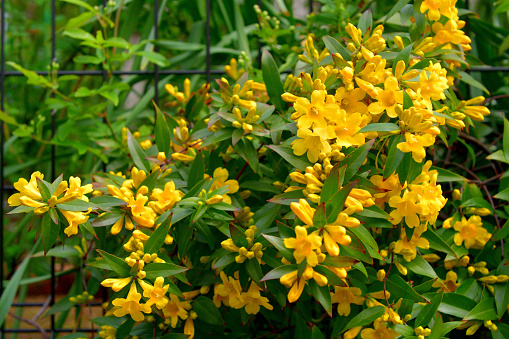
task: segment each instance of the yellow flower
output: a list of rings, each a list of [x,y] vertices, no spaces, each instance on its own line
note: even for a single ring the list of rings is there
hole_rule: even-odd
[[[151,195],[151,199],[156,200],[150,202],[149,206],[160,214],[162,214],[172,208],[176,202],[180,201],[182,196],[185,195],[180,191],[175,189],[175,185],[173,181],[170,181],[165,184],[164,191],[158,188],[154,188]]]
[[[112,304],[121,308],[115,310],[114,315],[118,317],[122,317],[128,314],[130,315],[132,319],[138,322],[145,320],[142,312],[147,313],[151,313],[151,307],[147,304],[140,304],[141,294],[137,292],[136,285],[133,281],[130,290],[126,298],[118,298],[113,300]]]
[[[368,111],[372,114],[380,114],[385,110],[388,116],[392,118],[398,117],[395,111],[395,106],[403,104],[403,91],[399,89],[398,81],[395,77],[391,76],[386,79],[384,83],[384,90],[377,88],[377,92],[376,99],[379,101],[371,103],[368,107]]]
[[[414,231],[411,240],[408,240],[404,229],[401,230],[400,240],[397,241],[395,247],[394,252],[403,256],[405,260],[409,262],[415,258],[417,253],[416,248],[417,247],[425,249],[429,249],[429,243],[427,239],[421,237],[422,232],[419,228]]]
[[[457,221],[454,225],[454,229],[459,232],[455,234],[454,241],[457,246],[461,246],[464,241],[464,246],[468,249],[472,248],[477,249],[482,249],[486,243],[491,238],[491,234],[487,232],[485,228],[482,227],[481,217],[476,215],[472,215],[468,220],[463,216],[461,221]]]
[[[213,175],[214,181],[211,187],[210,191],[213,191],[221,187],[229,186],[228,194],[236,193],[239,189],[239,185],[237,180],[232,179],[228,180],[229,173],[227,169],[219,167],[214,170]],[[223,199],[226,203],[231,204],[231,198],[227,194],[223,194]]]
[[[338,243],[344,246],[348,246],[351,242],[351,238],[348,234],[347,236],[345,227],[341,226],[329,225],[324,226],[323,238],[325,247],[327,251],[331,256],[335,257],[339,255],[340,251]]]
[[[360,113],[354,113],[350,115],[347,115],[341,110],[337,117],[334,121],[336,126],[328,126],[328,135],[336,137],[335,143],[340,146],[344,147],[357,146],[363,145],[365,142],[365,136],[361,133],[357,133],[362,127],[364,123],[363,119]]]
[[[153,210],[149,207],[145,206],[149,198],[139,193],[136,198],[131,197],[127,205],[130,209],[132,215],[132,219],[140,225],[147,227],[153,227],[156,216]]]
[[[400,336],[400,334],[394,330],[386,327],[381,321],[377,320],[374,323],[374,329],[369,328],[367,329],[363,329],[361,332],[361,338],[364,339],[391,339],[396,338]]]
[[[298,203],[292,202],[290,205],[291,209],[295,214],[298,218],[306,224],[306,226],[312,226],[313,224],[313,218],[315,211],[315,209],[310,207],[309,203],[304,199],[300,199]]]
[[[88,219],[90,217],[83,212],[76,212],[68,211],[60,209],[60,211],[66,219],[69,224],[69,226],[64,229],[64,233],[68,236],[74,235],[78,233],[78,225],[85,223]]]
[[[392,196],[398,196],[401,194],[402,186],[399,180],[398,174],[391,174],[388,178],[384,179],[384,177],[380,175],[375,175],[370,178],[371,182],[380,189],[379,192],[373,194],[375,201],[376,205],[383,209],[385,205],[389,200]]]
[[[293,271],[284,275],[280,279],[280,283],[291,289],[288,293],[288,302],[292,303],[298,300],[302,293],[307,280],[312,278],[316,281],[319,286],[325,286],[328,282],[327,278],[315,272],[311,266],[307,265],[300,277],[298,277],[298,270]]]
[[[140,285],[143,289],[143,296],[150,299],[147,302],[148,305],[152,305],[155,304],[158,309],[162,309],[166,306],[169,301],[165,295],[168,291],[169,285],[163,286],[164,282],[164,277],[157,277],[153,286],[140,279],[138,281]]]
[[[320,153],[328,153],[332,151],[330,144],[323,138],[319,135],[308,129],[299,129],[297,132],[297,136],[301,139],[294,140],[292,143],[292,148],[296,156],[301,156],[307,152],[307,157],[309,161],[313,163],[317,162]],[[324,132],[326,135],[326,131],[324,128]]]
[[[79,177],[75,177],[71,176],[69,179],[69,187],[66,192],[65,195],[66,196],[74,194],[76,195],[76,198],[86,201],[89,201],[88,197],[84,195],[92,192],[93,188],[92,184],[88,184],[83,186],[81,186],[81,180]]]
[[[435,140],[435,137],[429,134],[425,134],[421,136],[419,135],[413,134],[406,132],[405,135],[405,142],[401,142],[397,144],[397,148],[403,152],[407,153],[412,151],[412,157],[416,162],[421,163],[426,156],[425,146],[426,148],[434,144]]]
[[[393,219],[390,221],[395,225],[401,222],[404,218],[406,223],[408,227],[413,228],[419,226],[420,222],[418,214],[422,214],[422,209],[421,205],[417,203],[418,195],[417,193],[406,190],[403,195],[403,198],[397,195],[390,198],[389,203],[390,206],[396,208],[389,214]]]
[[[441,15],[451,18],[457,16],[458,11],[455,5],[457,0],[424,0],[421,4],[420,8],[420,12],[424,13],[428,11],[427,15],[430,20],[436,21],[440,20]]]
[[[470,38],[468,38],[460,28],[456,20],[449,20],[444,26],[439,22],[435,22],[432,26],[432,30],[435,34],[433,41],[435,44],[437,46],[450,43],[458,45],[464,43],[471,43]],[[446,45],[442,48],[447,49],[451,47]]]
[[[367,106],[362,100],[365,98],[366,94],[361,88],[356,88],[351,91],[347,91],[346,87],[339,87],[336,91],[335,98],[340,108],[345,111],[347,115],[352,115],[350,114],[357,113],[366,114],[368,111]]]
[[[339,315],[343,316],[347,316],[351,313],[351,308],[350,304],[355,303],[353,304],[361,305],[365,302],[365,298],[361,297],[362,292],[359,288],[355,287],[344,287],[334,286],[335,292],[331,294],[331,298],[332,304],[338,303],[337,311]]]
[[[294,105],[296,111],[291,118],[298,117],[297,126],[300,129],[305,129],[312,128],[316,134],[325,139],[326,135],[325,129],[327,126],[327,120],[334,120],[339,112],[339,107],[334,103],[325,103],[327,92],[324,90],[314,90],[311,95],[311,102],[306,98],[298,98]]]
[[[423,182],[422,185],[411,185],[409,186],[411,190],[418,193],[419,197],[419,202],[422,208],[422,214],[427,221],[434,223],[437,217],[440,210],[445,206],[447,199],[444,198],[442,194],[441,186],[436,184],[438,173],[435,173],[432,177],[430,182]]]
[[[316,266],[318,263],[318,256],[314,250],[319,249],[322,243],[322,238],[318,234],[318,230],[308,235],[306,228],[301,226],[296,226],[295,229],[296,234],[296,238],[288,238],[284,239],[284,243],[285,247],[290,248],[295,250],[293,254],[298,264],[302,262],[306,257],[307,261],[307,264],[312,267]]]
[[[166,318],[170,318],[170,324],[172,328],[175,328],[179,319],[185,320],[188,318],[188,314],[187,310],[191,309],[191,305],[190,301],[180,301],[176,295],[170,294],[170,299],[166,306],[163,309],[163,313]]]
[[[440,63],[433,64],[430,60],[430,66],[426,67],[419,75],[419,82],[412,82],[410,81],[406,82],[407,86],[414,90],[422,99],[428,109],[432,109],[431,99],[436,101],[441,100],[446,98],[444,92],[449,86],[447,83],[447,71],[441,67]],[[428,78],[428,73],[430,74]]]
[[[225,273],[221,270],[220,274],[223,284],[218,285],[215,290],[217,294],[224,298],[228,298],[228,305],[233,308],[237,309],[242,308],[245,304],[243,300],[241,295],[242,289],[240,285],[240,281],[231,277],[227,277]]]
[[[246,292],[242,292],[242,298],[245,304],[245,311],[249,314],[256,314],[260,311],[260,306],[263,306],[269,310],[273,310],[273,306],[269,304],[269,299],[260,295],[260,287],[255,283],[251,281],[250,289]]]
[[[431,287],[440,288],[436,291],[438,292],[442,291],[447,293],[448,292],[453,292],[458,288],[460,284],[456,282],[457,280],[457,274],[453,271],[448,271],[446,275],[446,280],[442,281],[440,279],[435,281]]]
[[[44,175],[37,171],[32,174],[29,183],[26,179],[22,178],[19,179],[18,182],[14,183],[14,188],[21,192],[14,194],[9,197],[8,202],[10,206],[18,206],[21,204],[20,199],[23,195],[33,200],[42,200],[42,198],[38,188],[37,178],[42,179],[44,178]]]
[[[111,287],[114,292],[118,292],[130,283],[132,279],[132,277],[127,277],[125,278],[108,278],[102,281],[101,285],[105,287]]]

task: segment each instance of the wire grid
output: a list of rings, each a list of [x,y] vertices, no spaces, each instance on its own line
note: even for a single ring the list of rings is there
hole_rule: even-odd
[[[206,65],[205,70],[192,69],[188,70],[181,70],[161,69],[155,64],[153,70],[121,70],[113,71],[112,75],[152,75],[154,79],[154,102],[158,104],[159,93],[158,84],[160,75],[196,74],[205,75],[206,81],[210,84],[211,74],[225,74],[220,70],[211,70],[210,46],[210,19],[211,15],[210,0],[206,0],[206,21],[205,26],[206,32]],[[4,121],[0,121],[0,262],[2,266],[0,270],[0,291],[3,291],[4,272],[3,268],[4,254],[4,193],[15,189],[12,185],[3,185],[4,179],[4,145],[5,141],[4,128]],[[0,48],[1,52],[0,59],[0,110],[4,111],[5,96],[4,87],[6,77],[13,76],[24,76],[20,71],[5,71],[5,6],[6,0],[1,0],[0,15],[1,25]],[[45,328],[44,332],[49,332],[51,338],[59,333],[90,332],[98,331],[91,328],[81,328],[75,329],[55,327],[55,314],[50,316],[50,328]],[[56,51],[56,28],[55,24],[56,10],[56,0],[51,0],[51,61],[55,61]],[[66,70],[58,71],[59,75],[88,75],[101,76],[105,81],[106,75],[106,70]],[[55,257],[51,257],[51,284],[50,307],[55,303],[56,288]],[[470,72],[509,72],[509,67],[497,66],[472,66]],[[0,339],[7,333],[40,333],[39,329],[5,329],[3,324],[0,330]],[[154,0],[154,39],[158,39],[159,0]],[[52,145],[50,150],[51,154],[51,180],[55,180],[56,160],[56,152],[55,145]],[[42,307],[44,303],[21,302],[12,304],[13,307]],[[55,114],[52,114],[51,125],[52,137],[56,130]],[[258,39],[258,63],[261,68],[261,41]],[[314,0],[308,0],[308,11],[312,14]],[[35,71],[39,75],[49,75],[50,71]],[[469,33],[469,25],[467,16],[465,29],[467,36]],[[101,306],[100,302],[92,302],[90,306]],[[469,9],[469,0],[465,0],[465,8]],[[258,6],[262,7],[261,0],[257,0]],[[107,0],[103,0],[103,6],[106,7]],[[154,46],[155,51],[158,52],[158,47]],[[107,295],[103,292],[103,298]]]

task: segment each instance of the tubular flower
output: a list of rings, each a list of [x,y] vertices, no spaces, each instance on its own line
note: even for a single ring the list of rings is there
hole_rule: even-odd
[[[16,206],[23,205],[20,198],[25,196],[30,199],[35,201],[42,200],[42,198],[38,188],[37,178],[42,179],[44,178],[44,175],[37,171],[32,174],[29,183],[26,179],[22,178],[19,179],[18,182],[14,183],[14,188],[20,192],[14,194],[9,197],[8,202],[10,206]]]
[[[374,323],[374,329],[369,328],[361,330],[361,338],[364,339],[391,339],[396,338],[400,336],[400,333],[399,333],[392,329],[386,327],[381,321],[377,320]]]
[[[356,88],[351,91],[347,91],[346,87],[340,87],[336,90],[335,97],[336,101],[340,108],[348,115],[355,113],[368,114],[368,107],[362,100],[365,98],[366,94],[362,89]]]
[[[339,255],[340,251],[338,243],[344,246],[350,245],[351,241],[351,237],[346,234],[346,229],[342,226],[327,225],[324,227],[323,238],[324,244],[327,251],[331,256],[335,257]]]
[[[393,174],[384,180],[384,177],[380,175],[375,175],[370,178],[370,180],[373,184],[379,188],[379,192],[373,194],[375,201],[376,205],[383,209],[386,202],[393,196],[399,196],[403,187],[400,182],[398,174]]]
[[[301,226],[296,226],[295,229],[296,234],[296,238],[288,238],[284,239],[284,243],[285,247],[290,248],[295,250],[293,254],[298,264],[302,262],[306,258],[307,260],[307,264],[312,267],[316,266],[318,263],[318,256],[314,250],[319,249],[322,243],[322,238],[318,234],[318,230],[308,235],[307,229]]]
[[[321,153],[328,153],[332,151],[331,145],[323,138],[319,135],[308,129],[299,129],[297,132],[297,136],[301,139],[297,139],[292,142],[292,148],[294,152],[297,156],[301,156],[307,152],[307,157],[309,161],[313,163],[317,162],[318,158]]]
[[[422,209],[421,205],[417,203],[418,193],[405,190],[403,197],[397,195],[390,198],[389,203],[390,206],[396,208],[389,214],[393,219],[390,221],[395,225],[401,222],[404,218],[406,223],[408,227],[413,228],[419,226],[420,222],[418,214],[422,214]]]
[[[245,311],[249,314],[257,314],[260,310],[260,306],[262,306],[269,310],[273,310],[273,306],[269,304],[269,299],[260,295],[260,287],[255,283],[251,281],[250,289],[246,292],[242,292],[242,298],[245,304]]]
[[[302,293],[307,280],[314,279],[316,283],[320,286],[324,286],[328,284],[328,281],[326,277],[314,271],[312,267],[307,264],[300,278],[298,275],[298,270],[288,273],[284,275],[280,278],[280,283],[286,287],[290,288],[288,295],[288,302],[292,303],[298,300]]]
[[[114,315],[118,317],[122,317],[129,314],[133,320],[138,321],[143,321],[144,317],[142,312],[147,313],[151,313],[151,307],[147,304],[140,304],[141,294],[137,292],[136,285],[133,281],[130,290],[126,298],[118,298],[113,300],[112,304],[120,308],[114,311]]]
[[[300,199],[298,203],[292,202],[290,206],[292,211],[293,211],[298,218],[306,224],[306,226],[312,226],[313,224],[313,218],[315,211],[315,209],[310,207],[309,203],[304,199]]]
[[[60,210],[60,211],[66,219],[69,225],[69,226],[64,229],[64,233],[68,236],[74,235],[78,233],[78,225],[85,223],[88,219],[90,217],[83,212],[73,212],[64,210]]]
[[[175,189],[175,185],[173,181],[170,181],[165,184],[164,191],[158,188],[154,188],[152,192],[151,197],[154,201],[149,202],[149,205],[152,209],[160,214],[162,214],[173,207],[175,203],[181,200],[181,198],[184,194],[180,191]]]
[[[454,229],[459,232],[454,235],[454,241],[457,246],[461,246],[464,242],[464,246],[468,249],[472,248],[477,249],[482,249],[486,243],[491,238],[491,234],[487,232],[485,228],[482,227],[481,217],[476,215],[472,215],[468,220],[463,216],[461,221],[457,221],[454,225]]]
[[[222,271],[219,273],[223,283],[217,286],[216,293],[222,297],[228,298],[228,305],[233,308],[238,309],[242,308],[245,304],[243,300],[241,295],[242,289],[240,285],[240,281],[235,279],[232,277],[227,277],[225,273]]]
[[[71,195],[75,195],[77,199],[80,199],[85,201],[89,201],[87,196],[84,195],[93,192],[93,188],[92,184],[88,184],[83,186],[81,186],[81,180],[79,177],[75,177],[71,176],[69,179],[69,186],[66,191],[65,195],[67,196]]]
[[[118,292],[126,286],[132,281],[132,277],[127,277],[125,278],[109,278],[102,281],[101,284],[104,287],[111,287],[114,292]]]
[[[364,122],[360,113],[354,113],[350,115],[346,115],[342,110],[335,121],[336,126],[329,126],[328,129],[329,133],[327,134],[336,138],[335,143],[340,146],[344,147],[357,146],[362,146],[365,142],[365,136],[361,133],[356,133],[361,129],[364,124]]]
[[[372,114],[379,114],[386,110],[388,116],[392,118],[398,117],[395,111],[396,105],[403,105],[403,91],[399,89],[398,80],[394,77],[390,77],[385,80],[384,85],[384,90],[377,88],[377,93],[376,98],[378,101],[370,104],[368,107],[368,111]]]
[[[412,238],[408,241],[406,233],[403,228],[401,232],[400,239],[396,243],[395,247],[394,252],[403,256],[405,260],[409,262],[415,258],[417,254],[416,247],[427,249],[429,248],[429,243],[427,239],[420,237],[424,230],[419,230],[420,227],[414,231]]]
[[[430,182],[423,182],[422,185],[409,185],[410,189],[415,192],[419,195],[419,202],[422,207],[422,214],[424,219],[432,223],[435,222],[439,212],[445,205],[447,200],[443,197],[442,193],[441,186],[436,184],[438,173],[435,173],[432,177]]]
[[[339,112],[339,107],[334,103],[327,103],[326,100],[327,92],[324,90],[314,90],[311,95],[311,102],[305,98],[298,98],[294,105],[296,112],[292,115],[292,119],[297,120],[297,127],[300,129],[307,129],[311,128],[316,134],[325,139],[326,137],[325,129],[327,126],[327,120],[331,120],[335,119]]]
[[[221,187],[229,186],[228,193],[223,195],[223,199],[226,203],[231,204],[231,198],[227,194],[232,194],[236,193],[239,189],[239,185],[237,180],[232,179],[228,180],[229,173],[227,169],[218,167],[214,170],[213,175],[214,181],[209,191],[213,191]]]
[[[335,290],[334,294],[331,291],[331,298],[332,304],[338,303],[337,310],[339,315],[344,316],[348,316],[351,311],[351,306],[349,306],[353,303],[359,305],[363,304],[366,298],[361,297],[362,292],[359,288],[355,287],[344,287],[334,286]]]
[[[136,198],[131,197],[128,203],[128,206],[132,215],[132,219],[140,225],[147,227],[153,227],[156,216],[153,210],[149,207],[145,206],[149,198],[139,193]]]
[[[435,281],[432,286],[432,287],[439,288],[437,292],[443,291],[444,292],[454,292],[458,288],[460,284],[458,283],[457,282],[457,274],[453,271],[448,271],[446,275],[446,279],[444,281],[440,280],[441,279]]]
[[[425,147],[428,147],[434,144],[435,140],[435,137],[429,134],[425,134],[421,136],[419,135],[413,134],[406,132],[405,135],[405,142],[398,143],[397,146],[398,149],[405,153],[412,152],[412,157],[416,162],[421,163],[424,158],[425,158],[426,154]]]
[[[166,319],[170,318],[170,324],[172,328],[175,328],[179,319],[185,320],[188,318],[188,314],[187,310],[191,309],[191,305],[190,301],[180,301],[178,297],[174,294],[170,294],[170,299],[166,306],[163,309],[163,313]]]
[[[169,285],[163,286],[164,282],[164,277],[157,277],[155,281],[154,286],[140,279],[138,281],[143,289],[143,296],[150,299],[147,302],[148,305],[152,305],[155,304],[158,309],[164,309],[169,301],[165,295],[169,289]]]

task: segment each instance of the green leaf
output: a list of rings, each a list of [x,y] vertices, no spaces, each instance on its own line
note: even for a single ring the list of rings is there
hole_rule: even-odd
[[[222,325],[224,322],[219,311],[212,300],[204,296],[200,296],[194,300],[193,305],[193,309],[197,314],[201,321],[214,325]]]
[[[339,168],[336,164],[325,181],[320,194],[321,201],[324,202],[328,201],[342,186],[344,174],[346,169],[346,166]]]
[[[496,231],[491,240],[494,241],[496,241],[507,238],[509,235],[509,219],[500,230]]]
[[[479,303],[465,316],[463,320],[492,320],[497,319],[495,300],[494,298],[488,298],[483,300]]]
[[[283,193],[284,194],[277,195],[267,201],[274,204],[283,205],[289,205],[293,202],[298,202],[300,198],[301,199],[306,198],[303,194],[302,190],[294,190],[296,191],[291,191]],[[270,221],[272,222],[274,219]]]
[[[19,124],[15,119],[14,117],[8,115],[2,111],[0,109],[0,120],[3,121],[8,124],[19,126]]]
[[[160,276],[167,277],[173,276],[177,274],[182,273],[188,270],[188,268],[179,266],[172,263],[151,263],[144,266],[143,270],[147,273],[147,279],[155,279]]]
[[[396,300],[400,298],[404,298],[416,301],[417,302],[424,302],[427,300],[417,293],[406,281],[402,279],[399,275],[391,274],[387,282],[387,290],[391,293],[391,298],[395,298]]]
[[[60,228],[59,226],[54,224],[50,217],[49,213],[44,213],[41,224],[41,234],[43,245],[44,252],[47,253],[55,243],[58,237],[59,232]]]
[[[445,293],[439,306],[438,310],[439,312],[454,316],[461,318],[465,317],[477,304],[475,301],[465,296],[454,293]]]
[[[315,227],[319,228],[319,229],[324,227],[327,223],[325,212],[325,203],[322,203],[317,206],[313,218],[313,223]]]
[[[100,227],[112,225],[118,221],[119,219],[125,217],[122,215],[109,213],[105,213],[99,217],[92,222],[92,227]]]
[[[469,74],[463,71],[458,70],[457,73],[461,76],[460,80],[463,82],[464,82],[469,85],[477,88],[480,89],[488,94],[490,94],[490,93],[486,87],[474,78]]]
[[[396,124],[392,123],[373,123],[367,125],[357,132],[357,134],[359,133],[374,132],[372,131],[381,132],[388,132],[399,131],[399,127]]]
[[[428,225],[428,227],[427,231],[422,234],[422,237],[428,240],[430,245],[430,248],[436,250],[446,253],[455,257],[456,257],[456,253],[454,251],[441,237],[437,235],[430,225]]]
[[[258,284],[263,277],[263,273],[261,269],[260,263],[258,262],[257,258],[251,258],[253,259],[248,259],[246,262],[246,268],[248,273],[253,280]]]
[[[399,0],[384,18],[384,23],[385,23],[395,14],[401,11],[401,10],[404,6],[410,2],[410,0]]]
[[[456,182],[467,181],[467,179],[460,175],[450,171],[440,168],[432,166],[430,170],[437,170],[438,174],[437,183],[446,182]]]
[[[97,13],[97,10],[96,10],[90,5],[86,2],[81,0],[60,0],[62,1],[79,6],[93,13]]]
[[[163,244],[169,229],[171,225],[171,221],[173,214],[170,214],[164,221],[152,234],[146,242],[144,246],[144,252],[149,254],[158,253],[160,249]]]
[[[397,144],[403,141],[403,137],[401,135],[397,135],[393,137],[392,143],[389,149],[387,158],[384,169],[384,178],[387,178],[394,173],[396,169],[400,164],[403,159],[404,155],[402,151],[397,148]]]
[[[201,151],[198,151],[191,165],[189,172],[188,180],[187,183],[188,183],[187,187],[193,187],[204,178],[205,170],[205,168],[203,156]]]
[[[395,72],[396,66],[399,61],[402,60],[404,61],[406,66],[408,67],[411,53],[413,47],[413,43],[407,46],[402,50],[400,51],[393,61],[393,72]]]
[[[130,274],[131,267],[123,260],[119,258],[100,249],[97,249],[98,252],[108,265],[112,271],[113,270],[116,273],[121,277],[124,278],[124,277],[128,277]]]
[[[129,317],[118,327],[115,335],[120,338],[127,338],[130,333],[136,322],[136,321]]]
[[[385,313],[385,307],[380,305],[372,307],[363,310],[349,321],[344,330],[345,331],[352,328],[360,326],[364,326],[369,324],[374,321]]]
[[[113,207],[118,206],[124,206],[128,203],[118,198],[110,196],[103,195],[103,196],[94,197],[90,199],[90,203],[102,209],[105,208]]]
[[[14,273],[2,292],[0,299],[0,326],[4,324],[6,317],[17,294],[18,288],[23,277],[25,273],[27,267],[29,263],[32,258],[32,256],[39,247],[41,241],[40,237],[33,246],[31,250],[14,272]]]
[[[166,121],[164,114],[154,102],[154,104],[156,111],[155,137],[156,144],[159,151],[164,153],[169,154],[171,146],[171,131]]]
[[[502,200],[509,201],[509,188],[507,188],[494,195],[493,197]]]
[[[249,44],[248,36],[245,31],[245,27],[241,10],[238,2],[233,1],[235,25],[237,34],[238,45],[240,51],[244,51],[250,59],[251,55]]]
[[[343,46],[337,40],[330,36],[325,36],[321,39],[324,41],[325,45],[331,54],[335,54],[338,53],[342,56],[344,60],[349,61],[351,60],[351,52]]]
[[[493,285],[494,289],[494,297],[495,297],[497,316],[500,320],[506,311],[509,304],[509,282],[504,282],[506,283],[497,283]]]
[[[433,325],[431,329],[431,332],[428,338],[429,339],[439,339],[440,335],[442,331],[443,324],[443,320],[441,314],[436,312],[435,311],[436,315],[435,320]]]
[[[234,262],[235,261],[235,257],[239,254],[232,252],[229,253],[223,256],[218,260],[216,261],[212,267],[214,269],[218,269],[228,265]]]
[[[439,306],[441,302],[443,295],[443,293],[437,293],[431,300],[429,304],[425,305],[416,317],[415,326],[416,327],[420,326],[427,327],[437,312]]]
[[[280,155],[289,163],[296,168],[304,171],[308,166],[312,166],[305,155],[301,156],[296,156],[293,152],[292,148],[288,146],[273,145],[269,145],[266,147],[276,152]]]
[[[316,300],[320,303],[328,314],[332,317],[332,310],[331,295],[330,290],[328,285],[323,286],[319,286],[314,280],[308,280],[308,284],[310,288],[311,292],[311,293],[315,299]]]
[[[37,186],[39,190],[43,201],[45,201],[49,200],[52,195],[52,193],[50,190],[50,184],[45,181],[44,180],[37,177]]]
[[[80,199],[76,199],[71,201],[70,201],[63,204],[58,204],[55,206],[59,209],[69,211],[86,211],[90,208],[95,207],[90,203]]]
[[[134,53],[137,55],[141,56],[145,58],[149,61],[161,67],[165,67],[169,65],[169,64],[166,58],[161,54],[154,51],[150,51],[146,50],[148,51],[141,51]],[[123,49],[129,49],[125,47],[128,45],[124,45]]]
[[[341,161],[340,166],[347,165],[345,172],[345,176],[344,181],[348,182],[354,175],[358,173],[359,169],[366,159],[369,151],[373,145],[376,139],[373,139],[358,148],[350,154],[346,156],[344,160]]]
[[[271,101],[279,112],[285,112],[286,104],[280,95],[284,94],[284,90],[279,71],[277,65],[269,51],[264,50],[262,56],[262,73],[264,82],[267,88],[267,93],[270,97]]]
[[[271,236],[266,234],[262,234],[262,236],[266,239],[279,250],[279,251],[286,259],[290,261],[293,260],[293,256],[289,249],[287,249],[284,245],[283,239],[279,238],[280,237]]]
[[[240,247],[244,247],[248,248],[249,244],[245,235],[244,231],[241,231],[237,226],[230,222],[229,226],[230,236],[236,246],[240,248]]]
[[[329,201],[325,203],[326,214],[328,223],[332,223],[336,220],[339,213],[343,210],[344,204],[349,194],[353,188],[357,184],[357,180],[345,186],[339,191],[334,194]]]
[[[354,234],[361,242],[362,243],[369,246],[375,250],[377,253],[379,249],[377,243],[371,234],[363,225],[359,225],[358,227],[354,228],[348,228],[348,230]]]
[[[150,173],[150,169],[151,167],[149,163],[146,159],[146,155],[138,143],[134,138],[129,130],[127,130],[127,143],[130,154],[133,161],[139,170],[143,170],[146,173]]]
[[[509,120],[505,118],[504,119],[504,124],[503,143],[503,151],[506,159],[509,159]]]
[[[224,140],[229,139],[231,138],[233,133],[236,129],[237,128],[229,127],[225,127],[215,132],[211,135],[207,137],[203,143],[201,144],[201,148],[214,144],[218,143]]]
[[[372,14],[371,10],[366,10],[361,16],[359,19],[358,24],[358,28],[361,29],[361,30],[363,34],[367,32],[369,30],[368,29],[372,28],[373,22]]]
[[[433,278],[438,278],[438,277],[436,273],[433,269],[431,265],[423,258],[419,255],[411,261],[409,262],[404,261],[404,266],[405,266],[413,272],[422,276],[427,276]]]

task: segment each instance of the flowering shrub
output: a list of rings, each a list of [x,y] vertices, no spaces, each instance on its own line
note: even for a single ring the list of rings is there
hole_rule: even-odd
[[[268,50],[263,53],[261,71],[240,69],[236,59],[224,68],[227,76],[216,81],[220,89],[212,92],[208,83],[192,93],[187,79],[182,92],[171,84],[165,85],[171,99],[169,114],[156,107],[157,117],[152,139],[141,141],[125,127],[121,139],[130,156],[131,165],[124,172],[94,173],[90,184],[82,185],[80,178],[47,182],[39,171],[13,185],[19,191],[8,199],[14,213],[32,213],[45,252],[52,251],[59,238],[63,244],[79,237],[77,249],[90,274],[90,279],[111,290],[104,317],[93,320],[101,326],[100,338],[135,336],[169,338],[178,333],[200,337],[207,335],[264,336],[282,334],[305,337],[382,338],[412,337],[421,339],[446,337],[456,330],[471,335],[484,326],[485,337],[502,338],[509,336],[507,308],[509,304],[509,270],[498,254],[509,231],[509,226],[501,228],[497,212],[485,201],[479,188],[458,174],[436,167],[427,159],[438,139],[446,144],[462,130],[468,131],[490,114],[481,97],[460,101],[453,89],[458,80],[483,88],[461,68],[468,66],[465,56],[470,47],[453,1],[424,1],[410,5],[401,0],[385,18],[387,22],[397,11],[402,24],[412,21],[408,32],[386,31],[384,24],[375,24],[369,11],[362,14],[357,25],[347,24],[345,37],[317,36],[309,32],[292,71],[283,82],[277,65]],[[497,161],[509,162],[509,141],[505,133],[503,150],[493,154]],[[259,11],[261,33],[279,26]],[[87,304],[90,291],[68,298],[72,303]],[[509,194],[502,190],[497,197],[505,201]],[[443,182],[449,182],[450,192],[444,194]]]

